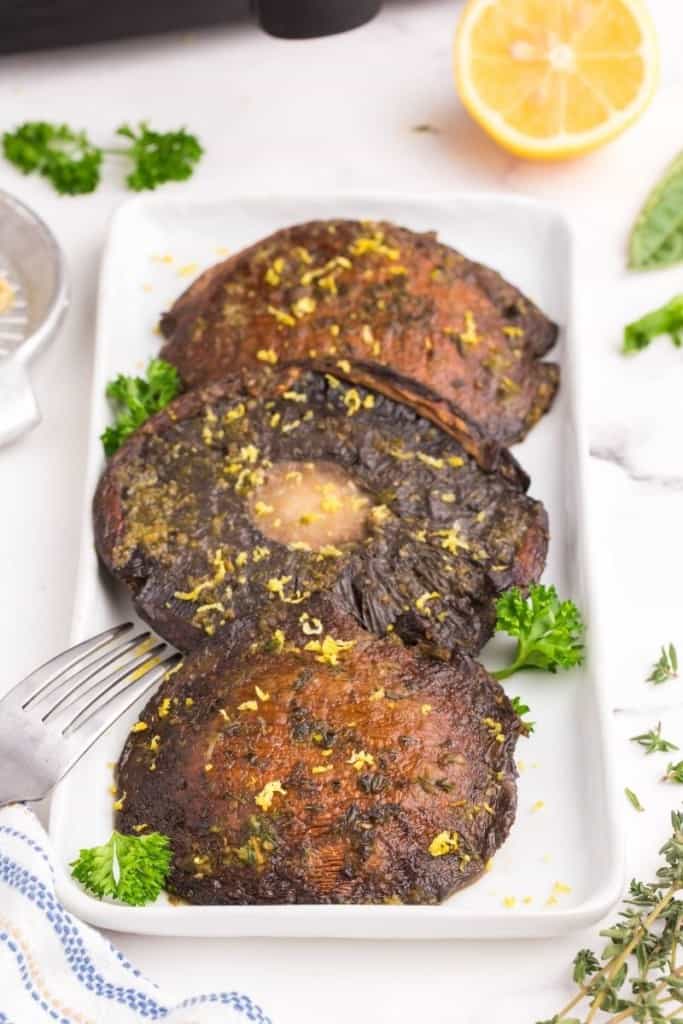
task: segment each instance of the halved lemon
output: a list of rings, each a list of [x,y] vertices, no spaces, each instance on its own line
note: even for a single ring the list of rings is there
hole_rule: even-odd
[[[642,112],[653,95],[658,76],[658,46],[654,27],[643,0],[468,0],[456,32],[454,55],[456,83],[462,102],[477,122],[506,149],[524,157],[555,159],[581,154],[616,136]]]

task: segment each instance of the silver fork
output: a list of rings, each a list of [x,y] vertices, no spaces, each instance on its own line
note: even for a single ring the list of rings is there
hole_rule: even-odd
[[[0,700],[0,807],[8,802],[41,800],[112,725],[182,657],[149,632],[131,633],[133,623],[123,623],[73,647],[36,669]]]

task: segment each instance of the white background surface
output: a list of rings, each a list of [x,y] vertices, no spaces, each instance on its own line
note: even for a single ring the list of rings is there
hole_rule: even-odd
[[[276,41],[246,27],[0,60],[0,122],[2,127],[27,119],[60,119],[86,128],[104,141],[119,122],[147,117],[160,129],[185,123],[202,137],[208,153],[190,189],[222,187],[228,192],[389,188],[420,191],[472,188],[544,196],[566,211],[583,239],[584,344],[591,367],[590,424],[594,502],[601,547],[614,704],[622,706],[664,705],[665,736],[683,746],[683,680],[653,692],[642,682],[661,643],[673,639],[683,648],[682,552],[683,490],[683,354],[664,342],[628,361],[618,353],[622,324],[683,290],[683,269],[635,277],[623,270],[626,233],[646,190],[681,146],[683,7],[673,0],[650,0],[663,48],[663,82],[649,112],[625,136],[592,156],[559,166],[529,165],[496,149],[465,116],[451,87],[450,50],[458,3],[389,3],[375,23],[349,34],[305,43]],[[568,988],[568,963],[576,949],[594,940],[593,931],[564,939],[518,943],[213,940],[199,941],[114,937],[127,954],[174,997],[217,986],[247,990],[282,1024],[365,1021],[528,1024],[557,1010]],[[74,300],[62,335],[33,367],[44,422],[33,434],[0,453],[0,614],[4,687],[60,648],[68,638],[78,538],[97,267],[108,215],[123,197],[118,170],[112,167],[96,196],[57,198],[44,183],[21,177],[2,164],[0,182],[43,214],[67,251]],[[659,782],[667,757],[646,757],[626,738],[657,723],[658,710],[615,714],[620,773],[647,809],[638,815],[624,799],[630,872],[646,876],[668,831],[668,810],[682,801],[683,789]],[[427,122],[439,132],[416,134],[411,127]]]

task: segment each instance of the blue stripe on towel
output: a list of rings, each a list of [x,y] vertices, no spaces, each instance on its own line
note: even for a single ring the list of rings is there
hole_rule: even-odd
[[[164,1018],[170,1009],[138,990],[110,983],[97,971],[89,955],[77,926],[52,893],[38,878],[9,858],[0,853],[0,881],[11,886],[43,912],[46,919],[61,944],[67,963],[76,977],[87,990],[98,996],[127,1006],[145,1018],[154,1020]]]

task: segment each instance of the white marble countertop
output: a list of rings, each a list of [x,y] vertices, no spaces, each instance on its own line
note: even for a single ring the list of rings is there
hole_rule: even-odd
[[[683,8],[670,0],[650,0],[664,49],[662,84],[648,113],[623,138],[583,160],[554,166],[526,164],[498,150],[466,117],[451,86],[450,50],[458,6],[449,0],[388,3],[377,21],[350,34],[307,42],[277,42],[249,26],[0,60],[2,126],[28,119],[64,120],[103,135],[122,121],[148,118],[156,127],[186,124],[199,134],[208,150],[193,187],[222,185],[226,192],[389,188],[426,192],[470,188],[528,194],[546,198],[566,210],[583,245],[581,301],[588,314],[583,343],[591,372],[589,403],[593,500],[601,554],[615,705],[651,705],[652,711],[615,715],[620,773],[647,809],[639,815],[624,801],[630,873],[640,876],[650,872],[668,829],[668,812],[683,797],[683,789],[658,782],[661,766],[627,741],[629,736],[655,725],[662,704],[667,736],[683,746],[682,680],[654,692],[642,682],[661,644],[673,640],[683,647],[683,543],[683,354],[664,341],[628,361],[618,351],[623,324],[683,290],[683,269],[635,277],[624,270],[625,236],[646,190],[681,146]],[[569,986],[567,965],[577,948],[592,942],[597,930],[550,941],[506,943],[237,940],[189,940],[115,936],[116,943],[147,973],[180,997],[202,989],[233,987],[250,992],[280,1024],[346,1024],[353,1020],[412,1024],[419,1020],[525,1024],[555,1012]],[[96,196],[59,199],[39,180],[27,179],[0,165],[0,185],[33,205],[51,225],[66,250],[73,292],[72,306],[60,338],[34,364],[33,377],[45,419],[37,430],[0,454],[0,604],[2,614],[3,687],[67,644],[79,534],[98,259],[110,213],[125,196],[113,169]],[[437,131],[417,134],[411,127],[427,122]]]

